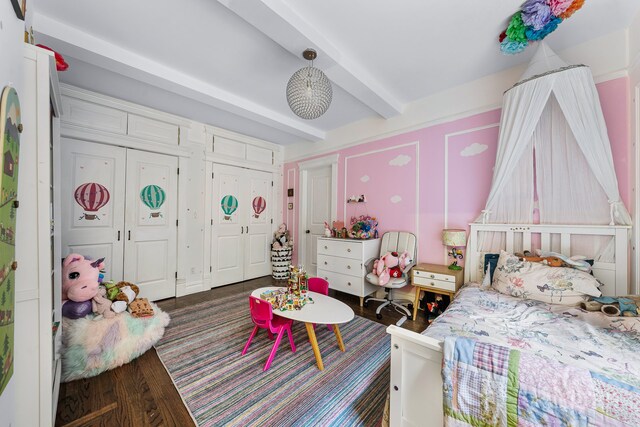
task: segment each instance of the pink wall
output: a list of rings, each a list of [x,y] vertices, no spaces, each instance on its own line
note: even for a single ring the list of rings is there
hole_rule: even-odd
[[[490,189],[499,131],[500,109],[432,126],[337,151],[339,155],[338,190],[338,218],[348,222],[352,215],[369,214],[378,218],[381,233],[391,229],[415,232],[419,238],[419,262],[443,263],[446,259],[440,236],[442,228],[468,228],[468,223],[473,221],[483,208]],[[630,144],[628,101],[628,78],[620,78],[597,85],[612,147],[615,166],[623,201],[629,207],[632,173],[629,160]],[[298,214],[299,179],[297,161],[284,165],[284,195],[287,188],[295,188],[295,198],[284,197],[285,220],[296,239],[298,230]],[[346,205],[346,198],[353,195],[366,194],[368,204]],[[294,210],[287,210],[287,203],[294,203]],[[293,262],[297,262],[296,250]]]

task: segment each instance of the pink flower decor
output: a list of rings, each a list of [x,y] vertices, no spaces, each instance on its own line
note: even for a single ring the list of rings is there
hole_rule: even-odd
[[[570,7],[574,0],[547,0],[552,13],[554,16],[559,17]]]
[[[569,7],[560,17],[564,20],[569,18],[570,17],[584,5],[584,0],[574,0],[572,4]]]
[[[522,7],[522,18],[525,25],[533,27],[536,30],[540,30],[546,26],[552,17],[551,9],[545,0],[527,0]]]

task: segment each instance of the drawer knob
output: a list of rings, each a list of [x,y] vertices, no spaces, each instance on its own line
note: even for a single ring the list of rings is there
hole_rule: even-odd
[[[435,286],[435,283],[433,282],[430,283],[431,286]]]
[[[325,265],[329,264],[325,261],[324,264]]]
[[[347,252],[351,252],[351,249],[349,248],[348,247]]]
[[[351,282],[348,282],[348,286],[351,286],[352,285]]]
[[[325,278],[323,279],[328,281],[328,277],[323,277]]]
[[[432,274],[431,273],[430,278],[434,279],[435,277],[436,276]]]
[[[328,248],[328,246],[324,246],[324,249],[327,250]]]
[[[351,266],[349,265],[348,264],[347,269],[351,269]]]

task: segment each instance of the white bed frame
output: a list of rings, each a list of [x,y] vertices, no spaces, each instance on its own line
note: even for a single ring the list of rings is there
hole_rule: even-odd
[[[390,427],[418,426],[433,427],[443,425],[442,387],[441,367],[442,361],[442,342],[393,325],[386,328],[391,337]],[[605,284],[603,293],[607,295],[625,295],[629,293],[628,274],[628,247],[630,226],[544,225],[524,225],[470,224],[471,230],[467,248],[465,275],[466,281],[482,281],[481,254],[477,249],[479,232],[506,232],[506,252],[513,252],[515,241],[521,238],[524,248],[531,248],[532,236],[540,235],[541,246],[543,250],[551,250],[552,235],[560,235],[560,254],[571,256],[571,235],[586,235],[613,236],[615,248],[615,261],[610,263],[594,263],[593,274]]]

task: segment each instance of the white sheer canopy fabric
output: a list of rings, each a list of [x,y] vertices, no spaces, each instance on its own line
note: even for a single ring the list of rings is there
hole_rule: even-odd
[[[542,45],[522,81],[505,93],[502,113],[500,134],[492,185],[485,209],[477,221],[492,223],[534,223],[534,199],[537,192],[540,223],[571,224],[604,224],[631,225],[631,219],[620,197],[608,135],[597,92],[590,70],[585,66],[567,66],[546,45]],[[595,238],[578,245],[594,255],[606,252],[608,242]],[[487,236],[481,240],[482,250],[495,250],[501,239]]]

